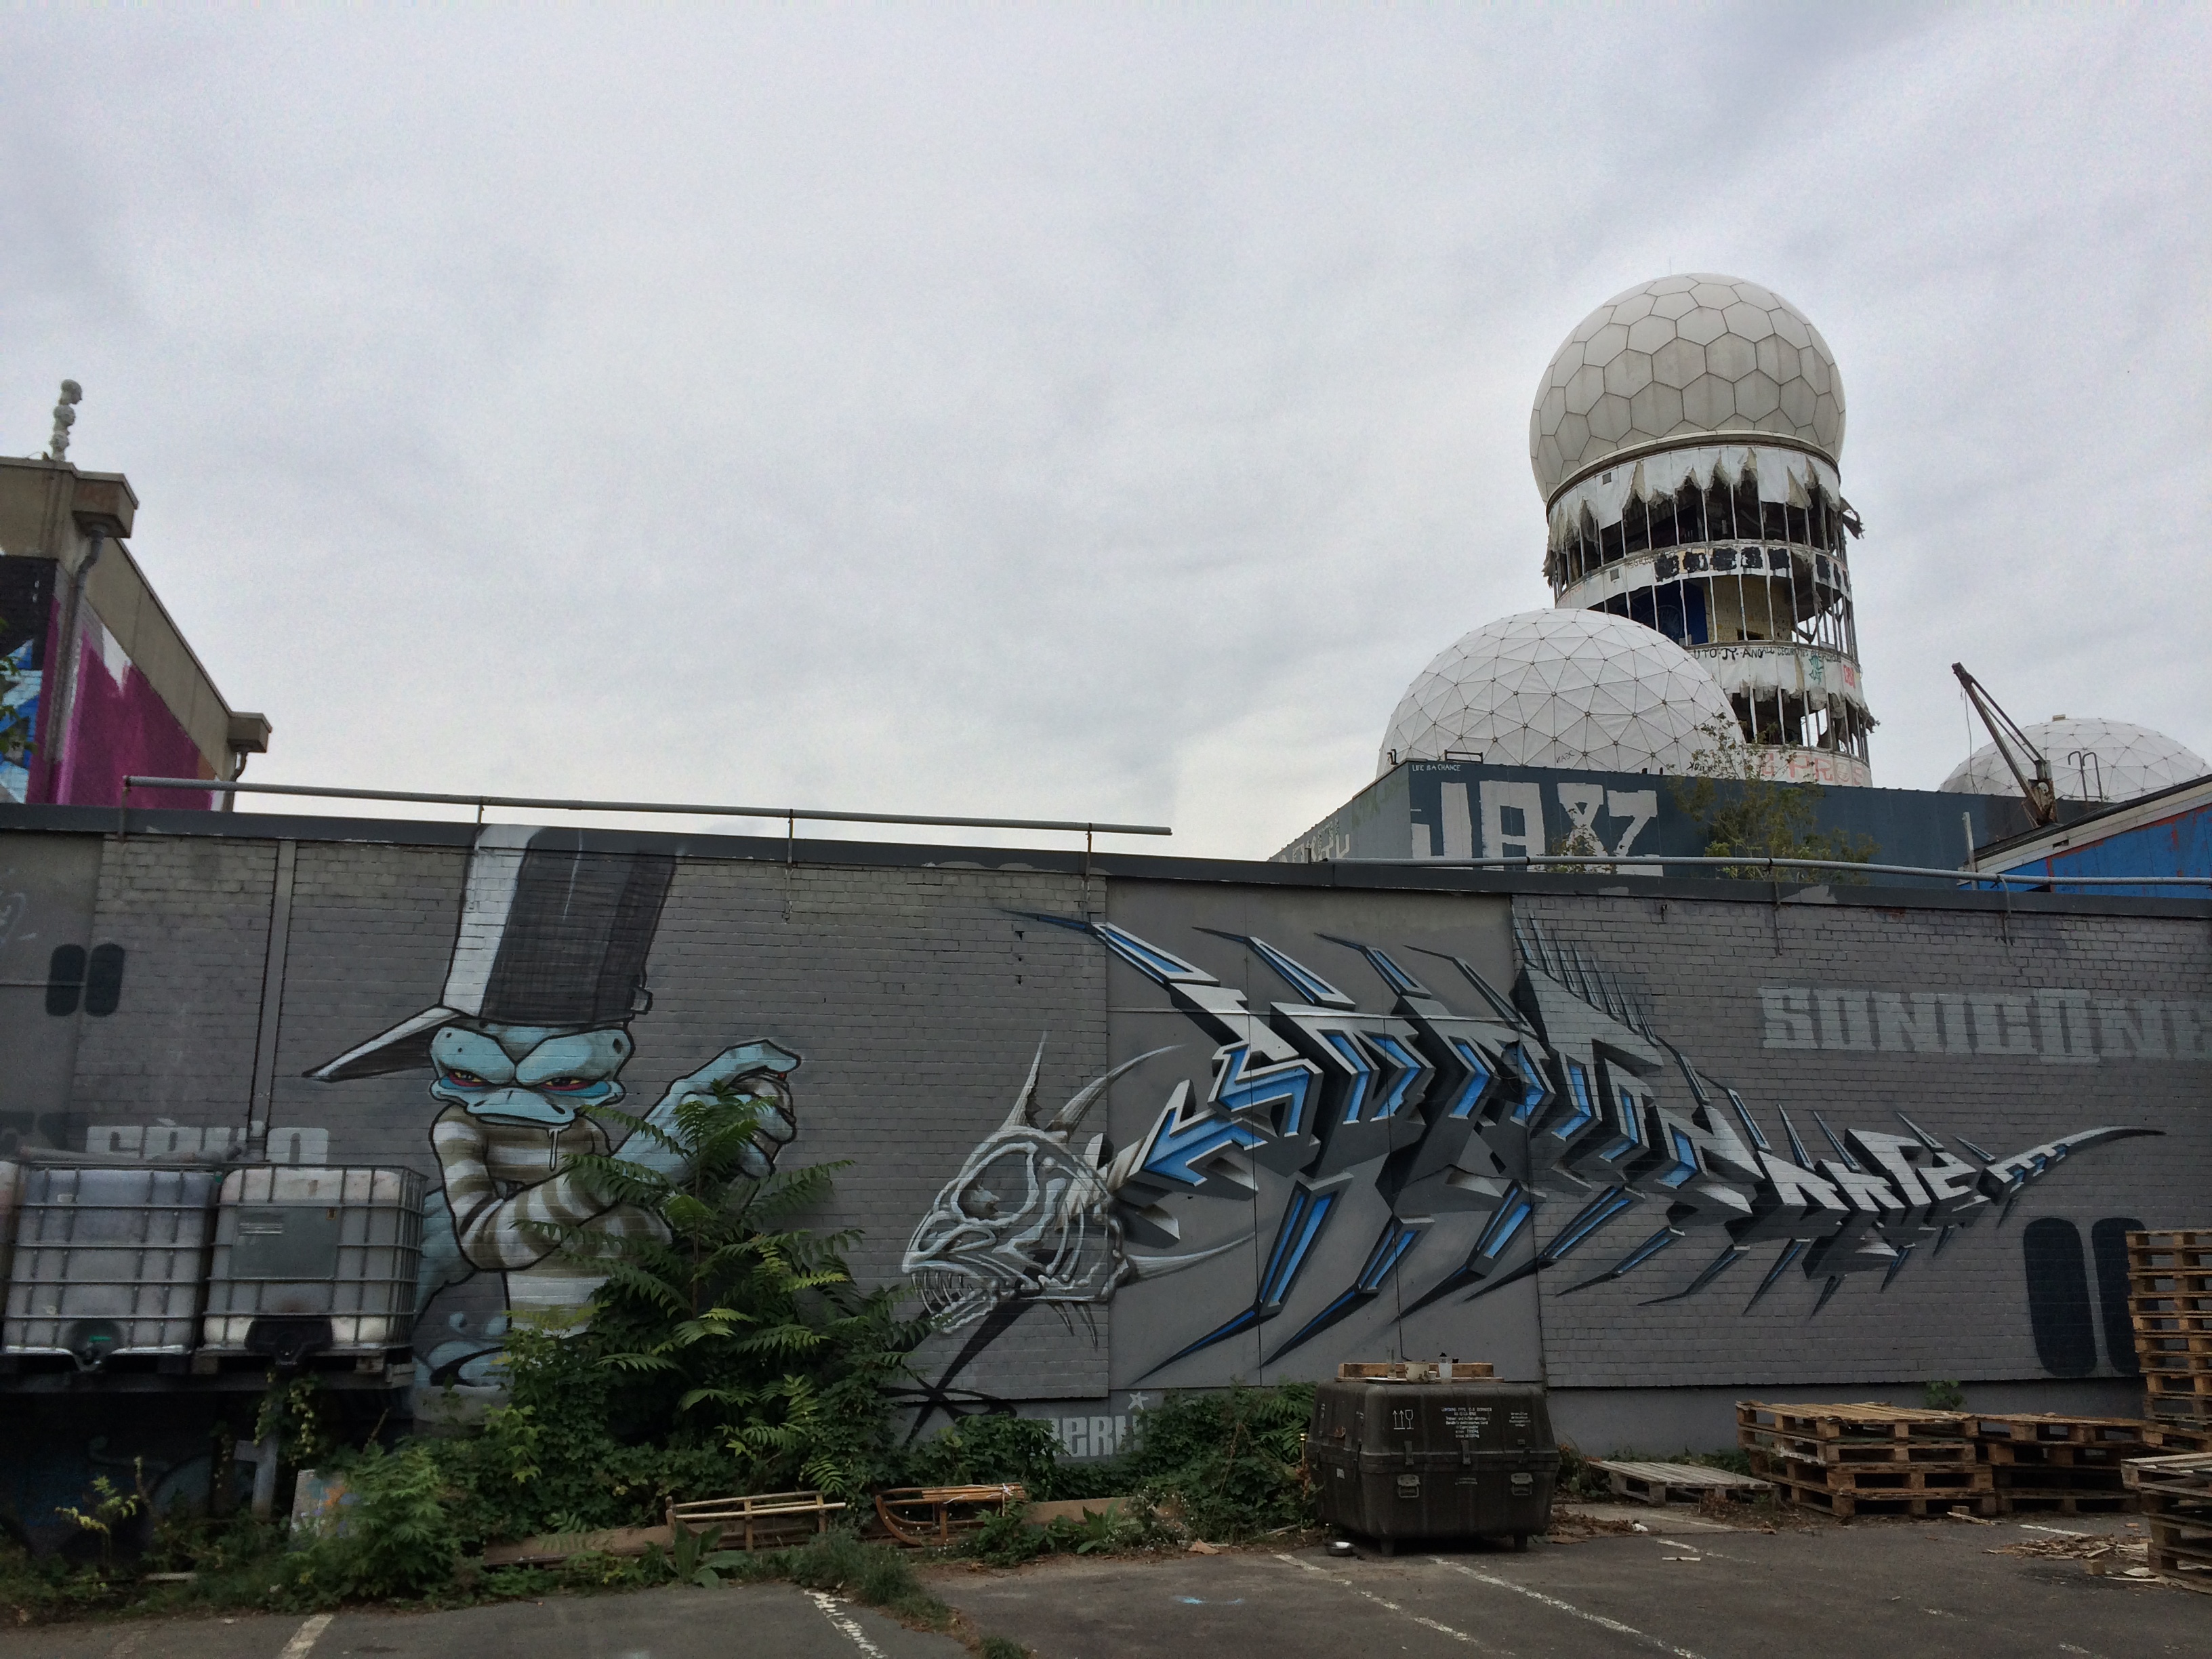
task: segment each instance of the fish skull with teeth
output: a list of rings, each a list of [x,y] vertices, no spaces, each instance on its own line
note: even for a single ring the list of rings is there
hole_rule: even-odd
[[[929,1316],[945,1329],[964,1325],[1017,1300],[1073,1304],[1102,1304],[1131,1273],[1105,1170],[1105,1138],[1096,1134],[1079,1151],[1073,1136],[1087,1109],[1126,1066],[1093,1081],[1042,1123],[1035,1116],[1035,1098],[1043,1047],[1041,1042],[1024,1085],[1004,1123],[973,1150],[958,1173],[942,1188],[911,1238],[902,1266]]]

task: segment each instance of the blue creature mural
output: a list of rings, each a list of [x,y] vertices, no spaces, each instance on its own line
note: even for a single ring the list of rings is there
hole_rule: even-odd
[[[327,1083],[427,1067],[435,1112],[429,1135],[443,1182],[427,1208],[417,1316],[439,1291],[483,1273],[501,1273],[508,1309],[571,1317],[605,1277],[589,1254],[562,1237],[614,1241],[659,1225],[650,1215],[607,1200],[566,1166],[572,1157],[613,1152],[674,1175],[677,1154],[641,1133],[619,1140],[595,1114],[625,1099],[619,1075],[635,1050],[630,1024],[653,1005],[644,971],[677,861],[667,855],[586,851],[577,832],[495,825],[481,830],[472,848],[447,978],[439,1001],[307,1073]],[[648,1126],[669,1127],[680,1103],[726,1082],[763,1103],[748,1175],[763,1177],[798,1128],[789,1079],[800,1057],[770,1041],[733,1044],[670,1085],[642,1116]],[[447,1371],[495,1350],[499,1329],[486,1326],[483,1340],[434,1359]]]
[[[1459,1006],[1376,945],[1322,935],[1361,958],[1390,993],[1388,1012],[1370,1012],[1321,974],[1260,937],[1220,933],[1263,962],[1294,994],[1261,1012],[1201,967],[1107,921],[1039,917],[1086,934],[1153,983],[1214,1045],[1207,1079],[1180,1080],[1142,1137],[1110,1155],[1102,1136],[1072,1144],[1085,1109],[1117,1077],[1166,1049],[1139,1056],[1090,1085],[1042,1127],[1021,1107],[942,1190],[913,1236],[903,1266],[944,1325],[975,1330],[939,1381],[938,1392],[1030,1304],[1103,1304],[1131,1279],[1255,1243],[1250,1231],[1213,1249],[1145,1259],[1181,1243],[1180,1200],[1214,1200],[1250,1215],[1261,1170],[1287,1179],[1279,1212],[1266,1218],[1249,1305],[1161,1353],[1145,1375],[1264,1327],[1263,1364],[1273,1365],[1392,1289],[1405,1315],[1454,1296],[1468,1302],[1581,1255],[1623,1219],[1644,1221],[1629,1249],[1564,1288],[1565,1295],[1644,1271],[1686,1243],[1711,1251],[1689,1278],[1651,1302],[1698,1297],[1760,1247],[1774,1253],[1744,1307],[1755,1306],[1794,1268],[1817,1284],[1816,1314],[1855,1275],[1893,1280],[1916,1255],[1936,1256],[1960,1231],[2007,1214],[2021,1193],[2082,1150],[2157,1130],[2106,1125],[2000,1155],[1954,1135],[1948,1144],[1899,1111],[1894,1129],[1834,1128],[1817,1109],[1805,1113],[1826,1153],[1816,1156],[1787,1108],[1777,1108],[1778,1142],[1737,1090],[1698,1069],[1580,951],[1555,946],[1535,924],[1515,925],[1520,968],[1510,996],[1460,957],[1428,953]],[[1350,1282],[1313,1282],[1307,1269],[1359,1185],[1382,1199],[1387,1215]],[[1474,1244],[1445,1260],[1424,1248],[1444,1216],[1471,1220]],[[1575,1208],[1539,1248],[1538,1209],[1555,1202]]]

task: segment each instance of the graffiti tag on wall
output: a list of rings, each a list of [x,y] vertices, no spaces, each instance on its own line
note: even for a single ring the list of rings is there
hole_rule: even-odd
[[[1774,1139],[1736,1089],[1701,1071],[1598,969],[1516,924],[1521,967],[1510,996],[1459,957],[1443,956],[1457,1007],[1381,947],[1340,938],[1389,988],[1388,1012],[1370,1012],[1313,969],[1259,937],[1221,934],[1264,962],[1296,994],[1261,1012],[1200,966],[1110,923],[1039,917],[1084,933],[1152,981],[1215,1044],[1208,1077],[1179,1081],[1141,1139],[1110,1155],[1099,1134],[1079,1147],[1073,1135],[1096,1096],[1157,1049],[1097,1079],[1042,1126],[1023,1105],[943,1189],[913,1237],[904,1263],[945,1324],[976,1328],[939,1389],[1030,1304],[1106,1302],[1121,1285],[1256,1241],[1249,1231],[1206,1251],[1177,1251],[1191,1200],[1249,1214],[1263,1170],[1288,1178],[1279,1207],[1263,1218],[1249,1305],[1162,1352],[1146,1376],[1237,1336],[1265,1330],[1270,1366],[1394,1289],[1406,1315],[1449,1297],[1468,1302],[1574,1257],[1625,1217],[1644,1222],[1632,1247],[1562,1294],[1638,1273],[1687,1240],[1717,1251],[1660,1302],[1699,1295],[1760,1245],[1775,1252],[1746,1312],[1794,1268],[1820,1284],[1816,1313],[1851,1276],[1879,1273],[1885,1285],[1917,1255],[1937,1255],[1958,1231],[2008,1212],[2021,1192],[2087,1148],[2155,1131],[2119,1124],[2095,1127],[2008,1153],[1936,1135],[1900,1112],[1893,1128],[1834,1127],[1815,1109],[1805,1128],[1779,1108]],[[1384,1218],[1350,1282],[1316,1282],[1307,1269],[1355,1195],[1380,1200]],[[1448,1260],[1423,1248],[1446,1215],[1475,1220],[1473,1248]],[[1539,1249],[1534,1216],[1547,1202],[1573,1203],[1574,1214]]]

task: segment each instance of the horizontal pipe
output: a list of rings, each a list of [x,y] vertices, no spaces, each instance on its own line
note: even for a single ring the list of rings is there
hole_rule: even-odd
[[[1554,865],[1582,865],[1664,866],[1762,866],[1771,872],[1781,867],[1936,878],[1960,883],[1994,882],[2102,885],[2212,885],[2212,877],[2102,877],[1972,871],[1838,860],[1743,855],[1727,857],[1678,857],[1659,854],[1622,856],[1601,854],[1522,856],[1493,859],[1351,858],[1325,861],[1415,867],[1462,868],[1525,867]]]
[[[1170,827],[1083,822],[921,815],[896,815],[787,808],[590,800],[555,798],[491,796],[133,776],[123,779],[126,794],[132,788],[174,789],[230,794],[253,793],[495,807],[632,813],[651,813],[947,827],[1046,830],[1166,836],[1173,834]]]

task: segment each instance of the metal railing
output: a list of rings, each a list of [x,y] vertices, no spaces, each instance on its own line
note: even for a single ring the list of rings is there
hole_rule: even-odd
[[[1410,867],[1482,869],[1595,865],[1613,871],[1625,866],[1662,871],[1667,867],[1720,867],[1762,869],[1771,881],[1778,869],[1812,869],[1863,874],[1879,873],[1936,878],[1956,884],[1998,884],[2212,887],[2212,876],[2195,877],[2142,876],[2117,877],[2076,876],[2065,873],[1977,871],[1843,860],[1748,855],[1683,857],[1663,855],[1520,855],[1492,859],[1349,858],[1320,861]]]
[[[976,828],[1161,836],[1171,836],[1170,827],[1063,820],[1043,820],[937,815],[873,813],[787,807],[594,800],[559,798],[465,794],[136,776],[123,779],[125,806],[131,789],[179,790],[235,795],[251,793],[474,806],[480,823],[486,808],[534,809],[617,813],[665,814],[783,820],[789,828],[802,821],[961,828]]]

